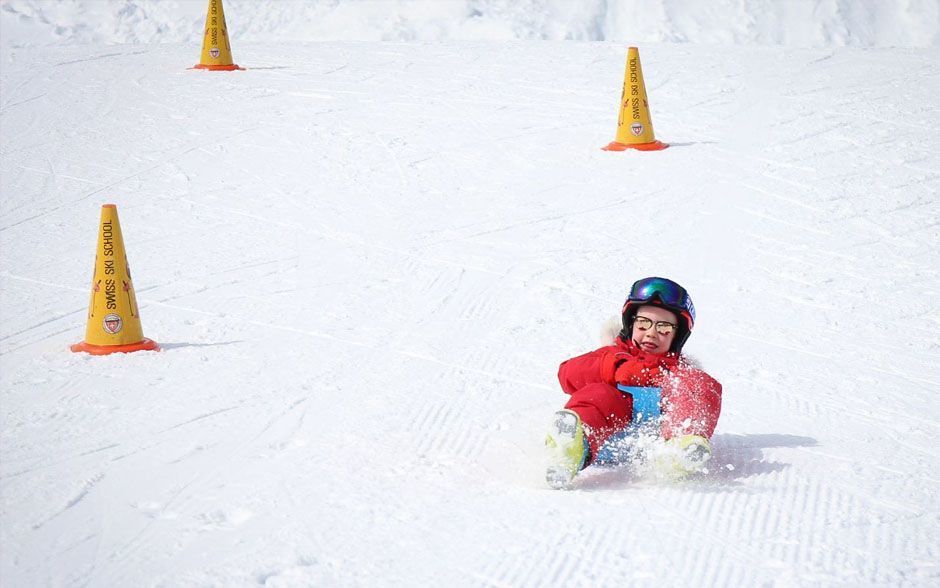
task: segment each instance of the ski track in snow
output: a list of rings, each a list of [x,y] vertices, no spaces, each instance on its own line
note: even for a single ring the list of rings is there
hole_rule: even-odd
[[[659,44],[641,48],[657,137],[674,145],[664,152],[611,154],[598,149],[612,138],[625,53],[620,45],[566,43],[329,44],[238,48],[237,61],[256,69],[221,75],[190,71],[191,46],[122,51],[80,46],[5,53],[3,72],[0,225],[2,324],[0,331],[2,544],[0,575],[9,585],[483,585],[487,586],[732,585],[935,585],[937,570],[937,328],[939,129],[932,88],[940,77],[937,50],[784,50]],[[589,469],[570,492],[550,492],[541,481],[540,446],[551,413],[565,402],[554,378],[559,361],[598,346],[597,326],[619,309],[627,282],[646,274],[667,274],[690,287],[701,317],[688,347],[726,387],[712,471],[701,479],[669,484],[619,469]],[[65,351],[82,337],[98,206],[117,203],[146,334],[164,345],[163,352],[92,358]]]

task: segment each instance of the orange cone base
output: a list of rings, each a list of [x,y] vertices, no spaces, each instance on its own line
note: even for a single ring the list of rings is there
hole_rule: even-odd
[[[601,149],[608,151],[624,151],[629,149],[633,149],[643,151],[656,151],[666,149],[669,145],[657,140],[649,143],[631,144],[625,144],[614,141]]]
[[[151,339],[145,338],[138,343],[121,345],[96,345],[83,342],[69,346],[72,352],[85,352],[94,355],[105,355],[113,353],[126,353],[144,350],[151,350],[160,351],[159,345]]]
[[[215,65],[195,64],[192,69],[204,69],[214,71],[224,71],[245,70],[246,68],[236,65],[238,64],[224,65]]]

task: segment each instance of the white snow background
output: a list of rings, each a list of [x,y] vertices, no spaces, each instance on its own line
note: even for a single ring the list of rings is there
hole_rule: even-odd
[[[196,72],[206,2],[4,0],[0,6],[0,260],[0,582],[5,586],[936,586],[940,581],[938,508],[940,333],[940,50],[937,1],[517,2],[224,2],[239,72]],[[689,287],[700,317],[687,348],[725,387],[710,475],[680,483],[657,482],[618,468],[585,472],[572,491],[551,491],[542,482],[541,445],[552,412],[566,401],[554,377],[560,361],[598,346],[601,323],[618,312],[630,282],[645,275],[667,275]],[[67,349],[83,338],[100,205],[117,203],[146,334],[164,350],[93,358]],[[614,136],[626,48],[639,43],[657,138],[673,145],[660,153],[600,151]]]

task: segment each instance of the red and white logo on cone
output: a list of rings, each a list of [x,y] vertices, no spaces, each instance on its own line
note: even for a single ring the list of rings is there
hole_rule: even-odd
[[[212,58],[218,58],[220,54],[220,50],[216,47],[212,47],[209,52]]]
[[[633,123],[631,126],[631,132],[636,136],[640,136],[643,132],[643,125],[640,123]]]
[[[103,327],[105,331],[111,334],[117,334],[121,329],[123,325],[123,321],[119,315],[113,313],[105,316],[103,320]]]

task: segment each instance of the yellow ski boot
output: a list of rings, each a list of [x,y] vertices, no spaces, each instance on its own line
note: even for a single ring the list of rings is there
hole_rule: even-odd
[[[711,444],[707,438],[696,435],[683,435],[667,440],[665,451],[656,459],[656,470],[660,473],[670,477],[681,478],[706,471],[707,462],[711,459]]]
[[[546,471],[546,480],[549,486],[554,489],[561,489],[568,488],[576,475],[584,466],[589,452],[581,420],[578,414],[570,410],[560,410],[554,414],[554,418],[545,442],[548,458],[548,463]]]

